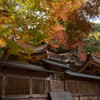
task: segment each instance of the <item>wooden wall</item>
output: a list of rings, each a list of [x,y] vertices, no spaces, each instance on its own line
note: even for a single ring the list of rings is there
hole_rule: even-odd
[[[0,98],[2,98],[2,100],[37,100],[35,99],[40,100],[47,100],[47,94],[49,91],[49,86],[50,88],[48,77],[49,76],[48,73],[39,71],[32,71],[23,69],[13,68],[9,68],[5,67],[4,69],[3,67],[1,71],[0,69]]]
[[[50,80],[50,91],[64,91],[64,82],[59,80]]]
[[[73,80],[71,79],[70,81],[69,79],[64,82],[63,77],[64,76],[59,75],[53,76],[46,72],[36,71],[32,71],[23,69],[11,68],[5,68],[1,70],[0,71],[0,94],[3,100],[48,100],[48,95],[49,91],[63,91],[67,90],[70,91],[73,97],[73,100],[100,100],[100,83],[94,82],[85,81]],[[50,78],[51,75],[51,80]],[[58,76],[60,77],[57,77]]]
[[[81,81],[67,80],[66,83],[66,89],[71,92],[73,96],[73,100],[100,100],[100,83],[98,83],[94,81],[95,82]]]
[[[92,82],[86,81],[72,80],[66,80],[65,84],[65,88],[64,86],[64,82],[59,80],[50,80],[50,84],[51,88],[50,86],[51,91],[63,91],[67,90],[70,91],[73,97],[73,100],[100,100],[100,83],[94,82],[96,81]]]
[[[85,95],[83,94],[88,95],[100,95],[100,83],[94,82],[79,81],[69,80],[66,81],[66,85],[64,89],[64,86],[64,82],[59,80],[50,80],[50,87],[51,91],[63,91],[65,90],[63,89],[67,90],[71,92],[71,94],[75,95],[74,94],[76,95],[77,94],[81,95],[79,94],[83,95],[81,94]]]
[[[92,95],[96,94],[100,94],[100,83],[95,82],[81,81],[67,80],[66,83],[66,87],[68,90],[69,91],[73,94],[78,94],[76,93],[81,94],[94,94]]]
[[[5,84],[6,82],[5,88],[6,86],[5,91],[5,95],[20,95],[29,94],[30,92],[30,86],[29,79],[25,78],[27,79],[23,78],[18,78],[10,77],[6,77],[6,81]]]

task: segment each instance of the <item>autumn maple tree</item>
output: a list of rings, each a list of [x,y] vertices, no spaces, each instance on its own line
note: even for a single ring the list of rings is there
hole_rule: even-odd
[[[89,18],[94,18],[94,17],[99,15],[100,14],[99,9],[100,5],[100,1],[98,0],[87,0],[89,1],[83,0],[63,0],[63,2],[60,0],[59,1],[54,3],[50,2],[49,2],[48,6],[52,8],[50,9],[53,14],[54,16],[55,14],[54,18],[56,23],[53,27],[56,32],[52,37],[53,37],[53,41],[52,45],[57,48],[62,47],[65,49],[69,49],[73,50],[74,48],[78,47],[79,53],[78,51],[78,56],[83,60],[85,60],[86,56],[86,53],[84,53],[83,48],[85,43],[84,43],[83,39],[88,37],[89,33],[93,30],[92,25],[93,27],[92,23],[89,22]]]
[[[34,46],[38,46],[42,41],[47,41],[45,40],[49,39],[49,32],[46,32],[50,30],[53,23],[52,19],[50,18],[50,14],[41,7],[42,0],[33,0],[35,1],[29,0],[0,0],[0,37],[3,38],[6,43],[6,44],[12,51],[18,51],[19,49],[19,48],[23,50],[23,47],[20,46],[13,40],[18,38],[19,42],[27,44]]]
[[[6,45],[13,51],[19,51],[22,47],[17,44],[14,40],[14,39],[18,39],[19,42],[34,46],[39,46],[43,40],[44,41],[50,44],[54,47],[56,48],[60,46],[62,46],[65,48],[72,49],[76,47],[78,43],[80,44],[83,39],[87,37],[92,28],[91,24],[88,19],[90,16],[91,18],[100,14],[99,10],[100,2],[99,0],[53,0],[0,0],[0,38],[4,40],[2,41],[5,41],[5,45]]]
[[[66,44],[69,49],[70,48],[74,48],[70,46],[72,46],[81,41],[89,35],[89,33],[92,29],[92,25],[89,21],[87,17],[89,17],[93,18],[95,16],[99,15],[99,8],[100,4],[98,0],[88,0],[90,1],[82,0],[58,0],[54,2],[49,2],[48,5],[49,8],[51,13],[52,13],[52,17],[53,16],[56,23],[55,24],[53,27],[56,32],[54,36],[54,37],[56,41],[56,45],[58,42],[58,45],[56,47],[60,45],[65,45],[66,48]],[[61,23],[57,23],[59,22],[58,20],[62,21],[61,22]],[[63,25],[61,25],[62,22]],[[57,38],[58,36],[59,38]],[[62,40],[62,44],[61,42]],[[64,31],[66,32],[63,32]],[[60,34],[60,37],[59,36]],[[66,43],[65,42],[66,40]],[[54,45],[55,47],[55,44]]]

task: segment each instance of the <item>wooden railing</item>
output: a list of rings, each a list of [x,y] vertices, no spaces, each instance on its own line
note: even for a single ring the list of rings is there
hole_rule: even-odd
[[[11,99],[16,98],[14,99],[21,98],[47,98],[47,94],[49,91],[49,80],[46,78],[41,78],[40,76],[40,78],[28,76],[24,76],[14,75],[7,74],[7,75],[0,76],[0,98],[2,98],[6,99],[6,98],[10,99],[13,98]]]
[[[32,79],[32,94],[47,94],[49,91],[49,82],[46,80],[42,80]]]
[[[5,95],[23,95],[21,94],[25,95],[23,94],[29,94],[30,92],[30,86],[29,79],[15,78],[10,77],[9,79],[7,76],[6,81],[6,83],[5,88],[6,86],[5,91]]]

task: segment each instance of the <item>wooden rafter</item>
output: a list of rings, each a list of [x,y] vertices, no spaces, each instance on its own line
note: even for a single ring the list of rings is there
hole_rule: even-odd
[[[92,60],[89,61],[89,62],[97,67],[100,67],[100,64]]]
[[[80,73],[88,67],[89,63],[89,58],[87,58],[85,62],[82,66],[78,71],[78,73]]]
[[[88,67],[89,63],[88,61],[83,67],[78,70],[78,73],[80,73]]]

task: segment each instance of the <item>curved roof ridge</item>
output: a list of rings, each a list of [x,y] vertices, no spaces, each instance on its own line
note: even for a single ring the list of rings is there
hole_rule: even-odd
[[[100,59],[100,57],[97,56],[92,54],[93,57]]]

